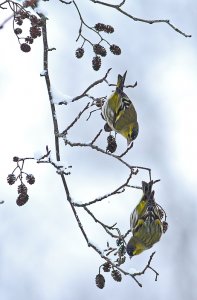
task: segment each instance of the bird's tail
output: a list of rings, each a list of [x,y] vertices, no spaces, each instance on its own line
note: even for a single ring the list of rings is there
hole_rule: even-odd
[[[152,189],[153,183],[152,179],[149,183],[147,183],[143,181],[142,183],[142,187],[145,199],[146,199],[147,203],[147,210],[145,214],[145,215],[150,214],[155,214],[156,204],[155,200],[154,195],[155,192]]]
[[[123,76],[119,74],[118,77],[116,89],[119,91],[123,91],[124,84],[127,72],[128,71],[126,71]]]
[[[146,197],[149,198],[152,192],[153,180],[152,180],[148,183],[144,181],[142,181],[142,188],[144,195],[148,196]]]

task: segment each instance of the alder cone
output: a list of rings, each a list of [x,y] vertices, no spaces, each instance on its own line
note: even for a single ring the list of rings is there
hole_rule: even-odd
[[[95,277],[96,284],[98,288],[103,289],[105,285],[105,279],[103,275],[101,274],[96,275],[96,279]]]
[[[26,53],[31,51],[31,47],[26,43],[23,43],[23,45],[22,43],[20,47],[23,52],[27,52]]]
[[[99,56],[95,56],[94,58],[93,56],[92,62],[92,66],[95,71],[98,71],[100,69],[101,65],[101,58]]]

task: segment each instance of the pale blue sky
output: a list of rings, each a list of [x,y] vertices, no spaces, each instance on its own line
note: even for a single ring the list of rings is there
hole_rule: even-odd
[[[61,182],[51,166],[27,162],[25,171],[35,174],[36,184],[29,187],[29,202],[23,207],[18,207],[15,202],[17,195],[17,186],[9,186],[6,182],[6,176],[14,169],[13,156],[33,156],[35,151],[44,151],[47,144],[53,150],[53,130],[50,111],[44,78],[39,76],[42,69],[42,41],[40,37],[33,43],[31,53],[22,53],[12,30],[12,22],[8,23],[0,33],[1,42],[0,53],[1,60],[0,77],[1,103],[1,162],[0,179],[1,191],[0,200],[6,201],[0,208],[1,225],[0,230],[1,241],[0,260],[0,299],[7,300],[23,299],[36,300],[77,300],[82,298],[100,300],[152,299],[195,300],[197,296],[195,285],[197,279],[195,267],[197,265],[195,236],[197,228],[195,213],[197,212],[196,198],[196,154],[197,150],[196,135],[197,130],[196,119],[197,106],[196,102],[197,90],[196,86],[197,72],[196,3],[192,0],[131,1],[127,0],[126,10],[135,16],[151,19],[170,19],[173,24],[188,34],[192,34],[192,38],[186,38],[176,32],[166,24],[147,24],[134,22],[114,11],[86,1],[76,1],[86,22],[91,26],[98,22],[114,25],[115,32],[109,36],[109,41],[122,47],[122,56],[116,57],[109,53],[103,60],[101,69],[97,72],[91,69],[92,51],[88,44],[84,56],[80,61],[75,58],[75,49],[82,44],[75,42],[80,24],[73,6],[64,5],[56,1],[42,2],[48,15],[48,32],[49,46],[58,48],[49,54],[49,69],[52,83],[59,91],[72,97],[80,94],[89,84],[103,76],[108,68],[113,67],[109,77],[109,82],[115,82],[118,73],[122,73],[128,70],[127,85],[138,81],[138,87],[127,91],[137,109],[140,128],[140,133],[127,157],[128,161],[133,164],[151,168],[154,179],[162,179],[155,187],[157,200],[167,210],[169,229],[153,250],[157,251],[152,264],[160,274],[157,282],[154,281],[154,274],[149,271],[140,279],[143,284],[142,290],[130,278],[123,278],[122,283],[117,283],[106,273],[106,287],[100,291],[96,286],[94,280],[102,261],[92,249],[88,248],[81,234],[66,200]],[[89,151],[66,148],[62,145],[62,159],[73,165],[72,174],[68,179],[72,197],[77,201],[86,201],[111,191],[126,179],[127,171],[118,163],[97,153]],[[124,195],[107,200],[92,209],[103,222],[111,224],[117,221],[120,228],[126,229],[129,225],[129,213],[140,198],[140,191],[130,190]],[[96,112],[88,123],[83,118],[68,137],[74,141],[90,141],[103,125],[103,119]],[[105,249],[108,238],[99,226],[94,224],[80,209],[78,210],[91,241]],[[57,107],[57,113],[62,130],[85,104],[88,99],[84,99],[71,107]],[[152,249],[127,262],[125,268],[144,268]],[[102,96],[110,93],[112,89],[103,83],[91,92],[95,97]],[[133,179],[133,184],[140,184],[141,180],[147,180],[147,174],[142,172]],[[126,148],[126,141],[119,135],[117,139],[119,151]],[[0,23],[11,12],[0,9]],[[103,135],[99,143],[104,144],[107,135]]]

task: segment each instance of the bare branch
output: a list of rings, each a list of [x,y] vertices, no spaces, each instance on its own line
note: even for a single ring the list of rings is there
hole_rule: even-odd
[[[72,147],[85,147],[92,148],[92,149],[102,153],[106,155],[108,155],[116,159],[129,168],[130,170],[139,169],[145,170],[149,172],[149,178],[151,181],[151,169],[149,168],[138,166],[132,166],[129,164],[127,162],[117,155],[115,155],[111,153],[107,152],[101,148],[93,144],[89,143],[72,142],[68,140],[68,139],[64,137],[63,140],[64,138],[65,145],[68,145]]]
[[[135,88],[137,85],[137,81],[132,85],[127,85],[123,87],[125,88]],[[110,86],[115,86],[116,88],[116,84],[109,84],[106,79],[107,84]]]
[[[102,37],[101,33],[95,30],[94,27],[92,27],[88,25],[87,24],[83,19],[80,11],[79,8],[74,0],[73,1],[73,3],[78,13],[81,23],[79,28],[79,32],[78,36],[76,40],[76,42],[78,41],[80,37],[82,37],[84,41],[83,44],[83,46],[86,41],[89,43],[93,46],[93,43],[89,42],[91,41],[89,40],[82,35],[82,29],[83,25],[90,30],[94,32],[95,32],[95,33],[100,39],[99,43],[103,41],[105,41],[109,46],[110,44],[107,40]]]
[[[66,4],[70,4],[74,1],[69,1],[59,0],[61,3]]]
[[[75,207],[76,206],[79,207],[83,207],[88,206],[101,201],[105,199],[118,193],[119,191],[119,194],[121,190],[125,187],[126,187],[131,178],[133,174],[132,171],[131,171],[125,183],[124,183],[113,191],[113,192],[107,194],[101,197],[95,199],[89,202],[81,204],[77,203],[73,203]],[[123,193],[124,191],[124,190],[122,191]]]
[[[0,29],[3,29],[4,25],[13,18],[14,14],[11,15],[4,20],[0,25]],[[2,7],[1,6],[1,8],[2,8]]]
[[[113,238],[118,238],[118,236],[113,234],[112,233],[110,230],[114,230],[115,228],[113,227],[117,224],[115,223],[114,225],[110,226],[107,225],[97,219],[94,215],[87,207],[83,207],[86,212],[93,218],[95,222],[100,224],[109,235]]]
[[[49,49],[48,45],[47,34],[46,22],[47,18],[42,14],[38,14],[41,18],[43,22],[42,30],[43,42],[44,49],[43,54],[43,67],[45,71],[44,77],[45,77],[46,84],[49,98],[53,122],[55,138],[55,143],[56,155],[57,161],[60,161],[59,138],[58,137],[59,132],[58,123],[56,116],[56,112],[55,105],[53,102],[53,99],[51,91],[51,86],[49,74],[48,65],[48,53]]]
[[[126,150],[120,155],[119,156],[120,158],[127,154],[129,150],[133,147],[133,141]]]
[[[177,32],[185,37],[191,37],[191,35],[185,33],[173,25],[170,21],[171,20],[165,19],[148,20],[136,17],[128,13],[120,8],[125,2],[126,1],[122,1],[121,4],[117,5],[107,3],[97,0],[89,0],[92,2],[96,4],[104,5],[105,6],[116,9],[117,10],[121,13],[125,15],[134,21],[147,23],[148,24],[162,23],[166,23],[168,25]]]
[[[79,112],[78,116],[74,119],[72,123],[60,134],[57,136],[61,137],[67,134],[68,130],[72,127],[73,127],[73,126],[79,119],[84,112],[89,108],[90,102],[87,103],[87,104],[81,112]]]
[[[94,82],[87,88],[86,89],[81,95],[77,96],[70,101],[73,102],[74,102],[81,98],[85,96],[87,96],[87,92],[94,87],[99,84],[106,80],[107,77],[112,68],[108,69],[108,70],[104,76],[104,77]]]
[[[2,6],[8,2],[7,0],[5,1],[0,4],[0,8],[2,9],[6,9],[8,8]]]
[[[79,227],[88,245],[89,245],[89,242],[85,231],[79,218],[75,208],[72,201],[68,187],[67,182],[66,182],[64,174],[61,174],[61,177],[63,184],[66,194],[67,199],[70,205],[76,220]]]
[[[100,108],[98,108],[90,112],[88,118],[85,120],[88,121],[93,113],[100,110]]]
[[[156,282],[159,275],[159,273],[154,269],[150,266],[151,260],[152,262],[153,256],[154,256],[156,252],[153,252],[150,257],[148,262],[146,266],[141,272],[131,274],[134,276],[134,277],[143,275],[146,271],[148,268],[152,270],[155,274],[155,280]]]
[[[104,130],[101,129],[92,141],[91,144],[92,146],[94,144],[102,132]]]

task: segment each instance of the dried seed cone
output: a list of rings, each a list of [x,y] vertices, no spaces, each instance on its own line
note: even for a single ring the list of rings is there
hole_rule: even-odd
[[[14,31],[15,34],[18,35],[22,33],[22,29],[20,28],[16,28]]]
[[[112,130],[110,126],[109,127],[108,123],[105,123],[104,128],[105,131],[107,132],[111,132]]]
[[[28,36],[25,38],[25,42],[31,44],[33,43],[34,39],[32,37]]]
[[[127,257],[123,256],[119,258],[118,261],[119,265],[124,264],[126,260],[126,258]]]
[[[29,197],[27,194],[19,194],[18,199],[17,197],[16,203],[18,206],[22,206],[28,201]]]
[[[39,21],[39,20],[35,15],[31,15],[30,18],[31,23],[33,26],[37,26],[37,25]]]
[[[29,18],[29,13],[28,15],[27,11],[22,10],[18,12],[17,18],[19,18],[24,19]]]
[[[108,262],[107,262],[103,264],[103,271],[106,272],[110,272],[111,266],[112,265]]]
[[[26,0],[23,4],[24,7],[29,7],[29,6],[33,8],[37,7],[38,3],[39,0]]]
[[[107,139],[108,144],[106,150],[107,152],[114,153],[116,151],[117,145],[115,138],[111,135],[109,135]]]
[[[84,54],[84,48],[81,47],[77,49],[75,53],[75,54],[77,58],[81,58]]]
[[[167,231],[168,227],[168,223],[165,221],[163,221],[162,225],[163,223],[163,233],[165,233]]]
[[[103,57],[105,57],[107,54],[107,52],[105,48],[99,44],[94,44],[93,47],[93,52],[94,50],[95,54],[100,55]]]
[[[104,29],[105,32],[108,33],[113,33],[114,32],[114,28],[110,25],[106,25]]]
[[[34,39],[41,36],[41,29],[40,28],[36,26],[32,26],[31,28],[30,26],[30,36]]]
[[[22,185],[21,183],[18,187],[18,194],[27,194],[27,189],[26,185],[22,183]]]
[[[14,162],[18,162],[19,158],[19,157],[14,156],[13,159]]]
[[[116,241],[117,246],[121,246],[119,245],[123,244],[123,240],[120,238],[119,237]]]
[[[115,281],[120,282],[122,280],[122,276],[120,272],[117,270],[113,270],[111,273],[111,275]]]
[[[104,104],[104,100],[101,98],[99,98],[95,100],[95,104],[98,108],[102,108],[103,104]]]
[[[127,252],[126,251],[124,244],[122,244],[119,248],[119,252],[122,256],[123,255]]]
[[[101,65],[101,58],[99,56],[95,56],[94,58],[93,56],[92,62],[92,66],[95,71],[98,71],[100,69]]]
[[[114,44],[113,43],[110,47],[110,51],[115,55],[120,55],[121,54],[121,50],[120,47]]]
[[[32,185],[33,184],[35,183],[35,178],[32,174],[28,174],[26,177],[27,182]]]
[[[31,51],[31,47],[26,43],[23,43],[23,45],[22,43],[20,47],[23,52],[27,52]]]
[[[13,185],[16,181],[16,176],[13,174],[9,174],[7,177],[7,181],[9,185]]]
[[[95,24],[94,28],[96,29],[94,30],[100,31],[104,31],[106,26],[105,24],[101,23],[96,23],[98,24]]]
[[[97,287],[101,289],[103,289],[105,285],[105,279],[103,275],[99,274],[97,274],[95,279]]]
[[[15,18],[14,22],[15,21],[17,25],[21,26],[23,24],[23,20],[19,17]]]

